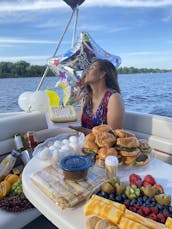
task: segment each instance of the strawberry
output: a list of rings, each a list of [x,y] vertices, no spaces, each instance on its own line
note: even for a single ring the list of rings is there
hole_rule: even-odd
[[[145,181],[152,185],[156,184],[156,182],[153,176],[151,175],[147,175],[145,176],[143,181]]]
[[[153,187],[156,188],[159,193],[162,194],[164,193],[164,191],[163,187],[159,184],[154,184]]]
[[[142,180],[140,176],[136,174],[135,175],[134,173],[129,176],[130,185],[136,185],[137,187],[141,187],[142,183]]]
[[[150,185],[151,184],[146,181],[143,181],[142,183],[142,187],[143,185],[145,187]]]

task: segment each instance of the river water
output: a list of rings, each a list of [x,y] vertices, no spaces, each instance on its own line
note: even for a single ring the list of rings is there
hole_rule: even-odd
[[[172,117],[172,73],[158,73],[154,74],[129,74],[119,75],[119,82],[121,90],[125,105],[125,109],[128,111],[132,111],[159,115]],[[30,78],[18,78],[0,79],[0,113],[9,112],[13,112],[20,111],[18,104],[18,98],[20,94],[26,91],[34,91],[39,83],[40,78],[28,77]],[[55,90],[54,86],[57,81],[57,77],[46,77],[42,86],[40,90],[49,89]]]

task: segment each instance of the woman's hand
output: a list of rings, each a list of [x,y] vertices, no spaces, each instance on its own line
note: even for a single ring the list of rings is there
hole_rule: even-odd
[[[70,128],[79,132],[81,132],[85,134],[86,135],[90,133],[91,133],[91,129],[88,129],[81,126],[70,126],[72,125],[68,126]]]

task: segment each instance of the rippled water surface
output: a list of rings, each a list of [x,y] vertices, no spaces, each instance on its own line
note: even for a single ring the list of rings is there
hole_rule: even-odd
[[[119,75],[119,81],[123,98],[124,99],[125,107],[127,111],[134,111],[146,113],[157,114],[172,117],[172,73],[162,73],[160,74],[133,74]],[[19,95],[25,91],[33,91],[37,88],[40,78],[34,78],[20,78],[0,79],[0,112],[21,111],[17,103]],[[54,86],[57,80],[57,77],[46,77],[41,89],[55,89]]]

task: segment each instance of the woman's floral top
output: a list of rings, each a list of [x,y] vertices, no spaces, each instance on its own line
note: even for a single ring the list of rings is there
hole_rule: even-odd
[[[117,93],[117,91],[113,89],[107,89],[107,90],[104,95],[100,104],[95,114],[93,114],[91,107],[88,105],[84,107],[82,116],[81,121],[83,127],[91,129],[95,126],[97,126],[103,124],[107,124],[107,114],[108,104],[110,96],[114,93]]]

